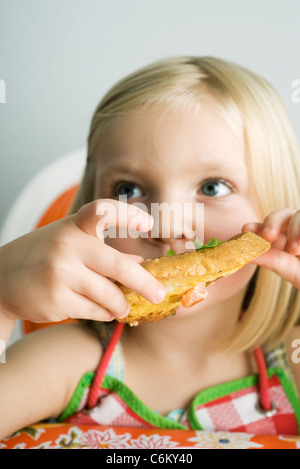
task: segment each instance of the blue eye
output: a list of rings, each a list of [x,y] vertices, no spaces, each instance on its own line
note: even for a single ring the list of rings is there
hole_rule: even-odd
[[[231,186],[228,182],[216,179],[217,180],[213,180],[207,181],[202,184],[200,189],[203,195],[210,197],[222,197],[227,195],[232,192]]]
[[[139,187],[132,183],[123,183],[118,185],[117,190],[117,195],[122,197],[126,197],[129,199],[134,198],[138,198],[143,196],[143,193]]]

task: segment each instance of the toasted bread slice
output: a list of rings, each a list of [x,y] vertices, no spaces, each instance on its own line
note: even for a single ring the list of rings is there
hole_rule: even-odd
[[[254,233],[244,232],[217,246],[197,251],[187,252],[168,257],[162,257],[144,262],[142,266],[159,280],[166,288],[166,297],[160,304],[154,304],[129,288],[117,283],[127,298],[131,306],[131,311],[125,318],[117,320],[132,325],[136,325],[159,320],[172,314],[181,304],[182,299],[188,291],[202,284],[208,286],[220,278],[229,276],[270,249],[270,243]]]

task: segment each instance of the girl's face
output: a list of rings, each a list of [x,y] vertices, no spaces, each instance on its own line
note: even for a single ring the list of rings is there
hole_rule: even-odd
[[[164,230],[153,229],[147,237],[114,239],[106,238],[106,243],[123,252],[141,255],[146,259],[164,256],[170,248],[177,253],[186,251],[186,242],[192,233],[204,231],[204,244],[211,238],[225,240],[239,233],[246,222],[261,221],[261,214],[257,197],[247,168],[242,126],[236,125],[235,130],[220,116],[209,102],[204,102],[197,108],[187,112],[175,107],[167,109],[155,107],[149,112],[134,113],[114,119],[105,130],[98,144],[95,156],[96,170],[95,198],[111,198],[116,199],[127,194],[127,203],[143,203],[151,214],[151,204],[164,204],[182,207],[179,217],[170,217],[168,210],[164,219]],[[244,288],[253,274],[255,267],[248,265],[235,274],[219,281],[209,289],[209,294],[203,305],[217,297],[219,301]],[[204,218],[195,217],[197,204],[204,204]]]

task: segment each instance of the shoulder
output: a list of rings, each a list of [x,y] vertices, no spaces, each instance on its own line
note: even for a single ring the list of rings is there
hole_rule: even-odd
[[[40,402],[44,416],[36,416],[41,418],[56,417],[66,407],[82,375],[89,371],[95,371],[97,367],[102,354],[102,348],[99,340],[87,329],[80,325],[72,324],[52,326],[30,334],[12,346],[7,353],[7,365],[24,381],[31,382],[31,388],[35,395],[42,393],[44,403]],[[45,408],[50,394],[52,403],[50,407]],[[39,395],[36,399],[43,399]]]
[[[295,326],[289,335],[286,340],[286,348],[288,356],[288,360],[289,360],[297,388],[300,396],[300,326]]]
[[[97,367],[102,354],[102,347],[98,338],[87,328],[79,324],[66,324],[64,325],[52,326],[44,329],[28,337],[28,342],[32,342],[32,347],[40,351],[41,360],[47,363],[47,369],[51,364],[52,360],[55,365],[56,373],[54,369],[52,373],[67,376],[72,388],[72,381],[75,382],[75,387],[82,374],[88,371],[94,371]]]
[[[9,353],[17,353],[20,349],[25,354],[25,358],[29,354],[34,362],[50,358],[60,358],[62,365],[67,362],[69,366],[76,358],[76,363],[74,368],[95,367],[100,357],[102,349],[100,342],[93,333],[83,326],[76,324],[64,324],[45,328],[27,335],[17,342],[9,349]]]

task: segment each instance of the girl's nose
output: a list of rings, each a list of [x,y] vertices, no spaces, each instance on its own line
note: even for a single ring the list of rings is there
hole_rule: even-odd
[[[164,203],[150,208],[152,208],[151,214],[154,219],[154,224],[148,238],[150,242],[156,245],[160,245],[166,249],[173,249],[176,253],[185,251],[193,246],[192,241],[199,238],[199,230],[203,231],[203,217],[202,208],[191,203],[174,203],[170,204]]]

